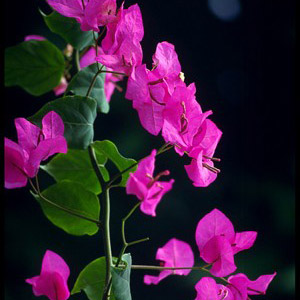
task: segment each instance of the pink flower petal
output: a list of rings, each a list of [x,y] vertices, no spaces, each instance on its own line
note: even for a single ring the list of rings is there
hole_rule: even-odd
[[[83,24],[81,23],[86,23],[85,18],[85,14],[84,9],[82,4],[82,0],[47,0],[48,4],[56,11],[60,14],[64,16],[74,18],[76,19],[78,23]],[[89,0],[84,0],[85,8]],[[90,30],[93,28],[86,28],[84,29]]]
[[[59,136],[63,136],[64,134],[64,125],[63,121],[59,115],[54,111],[51,111],[45,115],[42,120],[42,131],[45,139],[51,139],[55,138]]]
[[[256,295],[265,294],[267,289],[269,285],[273,279],[277,274],[275,271],[273,274],[269,275],[262,275],[254,281],[249,280],[248,287],[248,295]]]
[[[193,142],[193,148],[191,152],[189,154],[190,156],[196,158],[201,151],[202,151],[203,155],[205,155],[209,157],[213,157],[216,148],[222,135],[222,133],[218,128],[211,120],[207,119],[205,120],[204,120],[198,132],[195,136]]]
[[[88,51],[84,53],[80,59],[80,68],[84,68],[92,64],[96,63],[96,51],[95,47],[90,47]],[[99,50],[100,52],[100,48],[98,48]]]
[[[169,191],[171,190],[174,182],[174,180],[173,179],[168,182],[157,181],[148,191],[148,193],[141,205],[141,211],[146,214],[155,217],[156,215],[156,208],[159,203],[164,195]]]
[[[37,147],[37,146],[39,142],[42,138],[41,129],[24,118],[18,118],[16,119],[15,120],[15,125],[17,132],[18,139],[18,143],[28,154]]]
[[[41,275],[37,276],[28,279],[25,281],[33,286],[33,291],[34,295],[39,296],[43,295],[47,296],[51,300],[65,300],[69,298],[70,294],[67,284],[67,282],[70,272],[68,265],[65,262],[60,256],[49,250],[47,250],[43,259],[42,266]]]
[[[211,274],[217,277],[221,277],[226,276],[232,273],[237,269],[234,263],[234,257],[231,245],[228,241],[224,236],[215,236],[208,241],[205,245],[200,253],[201,258],[206,262],[212,264],[212,268],[210,270]]]
[[[91,26],[94,31],[98,32],[99,30],[98,26],[104,26],[112,22],[116,19],[116,10],[117,6],[116,4],[116,0],[89,0],[89,1],[86,7],[85,12],[86,22]]]
[[[197,292],[197,296],[195,300],[217,300],[221,299],[220,296],[219,294],[218,296],[219,290],[219,288],[214,279],[209,277],[204,277],[200,279],[200,280],[195,286],[195,288]]]
[[[17,144],[9,139],[5,138],[4,143],[4,149],[5,169],[4,173],[5,181],[5,188],[10,189],[26,186],[27,182],[27,177],[24,170],[25,164],[25,160],[22,148]]]
[[[189,178],[193,181],[193,185],[196,187],[206,187],[212,183],[213,182],[214,182],[217,177],[216,173],[203,166],[204,161],[202,151],[198,154],[197,160],[193,158],[190,165],[185,165],[185,169],[187,173]],[[213,162],[209,160],[205,160],[205,162],[208,166],[213,167]]]
[[[154,55],[153,56],[153,64],[157,66],[154,72],[158,74],[156,75],[161,78],[168,76],[170,78],[177,77],[181,71],[181,67],[178,58],[174,45],[171,44],[167,42],[162,42],[157,45],[156,51]]]
[[[129,195],[135,195],[138,199],[142,201],[146,198],[148,191],[146,185],[140,180],[132,173],[131,172],[126,186],[126,193]]]
[[[164,116],[164,122],[162,134],[166,142],[178,145],[175,149],[182,156],[186,150],[187,152],[193,145],[193,140],[199,129],[202,123],[211,112],[203,114],[200,106],[195,97],[195,88],[194,83],[187,87],[183,84],[182,86],[177,86],[167,103],[163,114]]]
[[[151,178],[148,178],[154,175],[153,174],[155,166],[155,157],[157,152],[154,148],[149,156],[148,156],[140,161],[136,170],[134,173],[135,177],[145,185],[146,185],[150,182]]]
[[[55,95],[57,96],[62,94],[66,91],[68,84],[68,83],[65,77],[63,76],[61,79],[61,80],[58,86],[56,86],[53,90]]]
[[[99,62],[115,71],[126,73],[129,76],[135,66],[141,65],[143,55],[140,43],[143,37],[144,32],[143,29],[143,25],[141,13],[138,4],[130,6],[128,9],[123,9],[123,5],[119,11],[115,22],[108,24],[107,29],[107,33],[101,44],[104,54],[100,54],[97,58]]]
[[[246,231],[244,232],[236,233],[235,239],[233,245],[233,250],[234,254],[235,254],[243,250],[244,250],[248,249],[252,247],[255,241],[257,236],[257,232],[251,231]]]
[[[38,35],[27,35],[29,36],[25,36],[24,41],[35,40],[46,40],[46,38],[42,36]]]
[[[40,165],[41,161],[45,160],[51,156],[57,153],[67,153],[67,144],[66,139],[62,136],[57,136],[56,138],[50,139],[45,140],[39,143],[38,147],[35,150],[31,151],[29,161],[31,165],[38,169]]]
[[[163,267],[183,267],[192,268],[194,264],[194,256],[190,245],[183,241],[181,241],[175,238],[170,239],[163,247],[158,249],[156,255],[156,259],[164,262]],[[168,276],[172,274],[177,275],[188,275],[191,270],[189,269],[184,269],[180,270],[164,270],[158,275],[160,276],[155,276],[145,275],[144,280],[144,284],[157,284],[163,279]]]
[[[234,240],[235,236],[234,228],[230,220],[218,209],[214,209],[209,213],[204,216],[199,222],[196,229],[196,242],[199,249],[200,253],[207,242],[212,238],[216,236],[224,236],[231,244]]]

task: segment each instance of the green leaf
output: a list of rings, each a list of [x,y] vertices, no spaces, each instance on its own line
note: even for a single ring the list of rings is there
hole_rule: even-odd
[[[122,156],[119,152],[115,144],[108,140],[103,140],[105,141],[95,141],[92,145],[92,146],[95,151],[96,155],[100,155],[101,154],[105,156],[110,160],[113,162],[120,172],[130,167],[136,163],[137,162],[133,159],[129,159]],[[137,169],[137,165],[133,167],[122,175],[122,179],[120,183],[119,182],[119,186],[124,187],[126,186],[127,181],[129,177],[129,172],[133,172]]]
[[[41,193],[47,199],[63,207],[94,220],[99,220],[100,206],[97,196],[93,193],[85,189],[83,185],[77,182],[73,182],[65,180],[67,181],[62,181],[51,186]],[[76,216],[74,216],[48,203],[37,195],[33,194],[38,201],[45,215],[53,224],[70,234],[78,236],[85,235],[94,235],[98,230],[98,226],[94,223],[90,221],[82,219]]]
[[[15,86],[17,85],[21,87],[29,93],[35,96],[39,96],[50,91],[59,84],[64,72],[65,64],[64,57],[60,50],[54,45],[51,42],[47,41],[30,40],[30,41],[23,42],[15,46],[6,48],[5,51],[5,86]]]
[[[131,264],[132,262],[131,255],[129,254],[124,254],[122,257],[122,261],[126,263],[126,267],[125,269],[113,267],[111,267],[112,281],[112,290],[114,294],[116,300],[131,300],[130,283]]]
[[[78,182],[84,185],[86,189],[96,194],[101,193],[101,188],[98,180],[90,160],[89,154],[87,150],[81,150],[69,149],[67,154],[59,154],[54,157],[49,163],[40,167],[49,174],[58,182],[64,180],[70,180],[74,182]],[[106,156],[98,152],[97,157],[97,161],[105,181],[109,181],[109,177],[104,166],[107,160]]]
[[[97,300],[102,299],[103,292],[105,281],[106,268],[106,264],[105,257],[101,257],[93,261],[86,266],[80,273],[77,279],[71,292],[71,294],[75,294],[80,292],[83,290],[86,294],[89,300]],[[115,300],[114,294],[111,294],[110,300]]]
[[[96,63],[84,68],[75,75],[72,79],[68,85],[67,92],[71,92],[76,95],[85,96],[87,93],[92,81],[93,81],[95,76],[98,71],[97,63]],[[105,73],[100,73],[97,77],[94,85],[90,94],[90,97],[96,99],[97,103],[98,110],[103,113],[108,113],[109,109],[109,104],[107,101],[104,91]]]
[[[82,31],[80,28],[80,24],[73,18],[65,17],[61,15],[55,11],[48,15],[47,15],[40,11],[43,17],[46,24],[51,31],[61,36],[64,40],[70,44],[79,51],[88,46],[94,44],[93,31]]]
[[[29,118],[30,121],[35,123],[39,126],[41,126],[41,121],[45,114],[52,110],[58,113],[63,120],[65,126],[65,130],[64,135],[67,140],[68,144],[68,148],[82,149],[86,149],[93,140],[94,134],[93,124],[95,120],[96,116],[96,103],[94,99],[88,97],[74,96],[69,96],[60,98],[50,102],[43,106],[36,114]]]

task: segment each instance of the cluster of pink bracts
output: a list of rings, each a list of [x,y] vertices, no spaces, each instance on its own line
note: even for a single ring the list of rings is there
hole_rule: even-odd
[[[23,118],[19,118],[15,119],[15,123],[18,139],[18,144],[5,137],[5,149],[4,153],[5,159],[5,188],[11,189],[26,186],[28,178],[32,178],[37,175],[40,165],[40,163],[56,153],[67,153],[67,143],[64,137],[64,123],[58,114],[53,111],[51,111],[42,118],[42,129],[27,120]]]
[[[161,132],[165,141],[175,146],[175,150],[181,155],[187,154],[191,159],[191,164],[185,167],[189,177],[197,187],[205,187],[215,180],[220,170],[214,167],[214,161],[219,161],[213,157],[217,145],[221,137],[222,133],[212,121],[208,119],[212,111],[203,112],[195,96],[196,88],[194,83],[187,86],[184,82],[184,77],[174,46],[167,42],[159,43],[153,56],[153,65],[151,70],[147,69],[146,65],[142,64],[143,52],[140,44],[144,35],[142,16],[139,6],[135,4],[126,9],[122,6],[117,10],[116,0],[109,0],[105,1],[93,0],[88,1],[48,0],[49,5],[56,11],[65,16],[75,18],[81,25],[81,29],[99,31],[99,26],[105,26],[102,30],[106,30],[105,36],[97,50],[93,46],[83,55],[80,61],[81,67],[85,67],[97,61],[104,65],[107,70],[122,73],[128,77],[127,89],[125,97],[132,101],[133,108],[137,110],[141,123],[146,130],[153,135],[157,135]],[[105,94],[109,101],[118,81],[124,78],[117,74],[107,73],[105,81]]]
[[[210,273],[216,277],[221,277],[228,276],[237,269],[234,263],[234,255],[239,252],[250,248],[253,244],[256,238],[257,233],[252,231],[240,232],[235,232],[232,223],[221,211],[214,209],[200,220],[197,226],[196,233],[196,242],[200,253],[200,257],[207,263],[211,265]],[[240,273],[230,276],[226,281],[226,285],[218,284],[212,277],[202,277],[195,287],[197,294],[196,300],[247,300],[249,295],[263,295],[276,274],[276,272],[270,275],[263,275],[252,281],[244,274]],[[45,295],[51,300],[67,300],[70,294],[68,289],[67,282],[70,273],[69,268],[62,258],[48,249],[43,260],[41,274],[25,281],[33,286],[33,291],[36,296]],[[188,275],[194,265],[194,255],[190,245],[173,237],[163,247],[158,249],[156,255],[156,259],[161,261],[161,267],[172,268],[180,268],[176,270],[162,270],[158,276],[144,275],[144,284],[157,284],[169,275]]]

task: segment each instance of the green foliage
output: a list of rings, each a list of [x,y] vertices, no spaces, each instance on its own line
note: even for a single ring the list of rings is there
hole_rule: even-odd
[[[54,178],[58,182],[64,180],[70,180],[74,182],[78,182],[84,185],[86,189],[96,194],[101,193],[101,188],[98,180],[94,170],[91,163],[89,155],[88,150],[81,150],[69,149],[67,154],[59,154],[54,157],[49,163],[40,167],[44,170]],[[104,167],[104,166],[107,161],[107,157],[101,153],[97,153],[97,161],[105,181],[109,181],[109,175]]]
[[[62,181],[51,186],[42,192],[41,194],[52,202],[77,213],[81,215],[95,220],[99,220],[100,206],[97,196],[93,193],[85,189],[84,185],[77,182],[66,181]],[[48,203],[37,195],[34,195],[40,204],[43,211],[47,218],[55,225],[70,234],[79,236],[87,234],[88,235],[93,235],[98,232],[98,227],[96,224],[72,215]]]
[[[83,290],[86,294],[89,300],[97,300],[102,299],[103,292],[105,281],[106,268],[106,264],[105,257],[101,257],[93,261],[84,268],[80,273],[77,279],[71,292],[71,294],[75,294],[80,292]],[[110,300],[115,300],[114,295],[110,295]]]
[[[15,86],[17,85],[21,87],[29,93],[35,96],[39,96],[50,91],[59,84],[64,72],[65,65],[64,56],[58,48],[49,41],[30,40],[5,49],[5,86]]]
[[[79,23],[73,18],[65,17],[61,15],[55,11],[48,15],[47,15],[40,11],[43,17],[46,24],[51,31],[61,36],[64,40],[70,44],[79,51],[88,46],[93,44],[94,40],[92,31],[81,31]]]
[[[87,93],[92,81],[93,81],[94,77],[98,71],[97,63],[96,63],[84,68],[75,75],[70,82],[67,89],[67,92],[71,92],[76,95],[85,96]],[[105,73],[100,73],[96,78],[94,85],[91,91],[89,96],[97,101],[97,106],[99,111],[103,113],[109,113],[109,104],[107,101],[104,91]]]
[[[118,169],[121,172],[125,170],[136,163],[137,162],[133,159],[129,159],[122,156],[119,152],[115,144],[108,140],[103,140],[105,141],[95,141],[92,145],[93,149],[94,149],[97,156],[99,155],[103,155],[113,163]],[[129,177],[129,173],[135,171],[137,167],[136,165],[122,175],[122,178],[120,184],[119,182],[119,186],[124,187],[126,186],[127,181]]]
[[[126,263],[126,267],[125,269],[121,268],[111,267],[112,281],[112,290],[116,300],[131,300],[130,283],[131,264],[132,262],[131,255],[129,254],[124,254],[122,257],[122,261]]]
[[[93,122],[94,123],[96,116],[96,103],[94,99],[88,97],[76,96],[68,96],[66,97],[60,98],[50,102],[44,105],[36,114],[29,118],[30,121],[35,123],[39,126],[41,126],[41,121],[45,114],[52,110],[59,114],[63,121],[65,126],[65,130],[64,135],[67,140],[68,148],[82,149],[86,149],[93,140],[94,134]]]

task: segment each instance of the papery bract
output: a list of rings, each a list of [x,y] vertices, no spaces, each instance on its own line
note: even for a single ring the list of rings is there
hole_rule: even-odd
[[[181,66],[179,62],[177,53],[176,53],[174,45],[165,41],[157,44],[156,51],[152,58],[153,60],[153,73],[152,71],[154,77],[162,79],[167,83],[170,94],[173,92],[176,85],[182,83],[182,79],[180,77],[181,70]]]
[[[236,267],[234,261],[234,254],[240,251],[250,248],[256,239],[257,233],[252,231],[237,233],[235,233],[234,228],[231,222],[222,212],[217,209],[214,209],[200,220],[197,226],[196,233],[196,242],[200,253],[200,257],[206,262],[212,264],[212,267],[210,271],[214,276],[221,277],[226,276],[235,271]]]
[[[225,300],[223,299],[230,300],[235,300],[231,292],[228,288],[223,285],[219,284],[217,284],[213,278],[207,277],[203,277],[195,286],[195,288],[197,292],[197,296],[195,300]]]
[[[29,36],[25,36],[24,41],[35,40],[46,40],[46,38],[42,36],[38,35],[27,35]]]
[[[208,159],[203,158],[203,156],[202,151],[201,151],[196,159],[194,157],[192,160],[190,165],[186,165],[185,168],[189,178],[193,181],[193,185],[197,187],[206,187],[212,183],[217,177],[217,173],[213,171],[214,165],[212,161]]]
[[[57,254],[49,250],[47,250],[44,256],[40,275],[25,280],[27,283],[31,284],[33,288],[33,292],[35,296],[47,296],[51,300],[65,300],[69,298],[70,294],[67,283],[68,278],[70,274],[70,271],[68,266],[62,258]]]
[[[210,161],[210,158],[214,156],[213,155],[222,135],[222,131],[210,120],[205,118],[201,124],[198,131],[194,137],[192,147],[189,151],[189,156],[195,158],[197,158],[200,152],[202,152],[204,156],[208,157]],[[208,111],[206,114],[209,113]]]
[[[41,161],[45,160],[56,153],[67,153],[67,142],[63,135],[64,131],[64,125],[62,120],[58,114],[53,111],[51,111],[42,118],[42,129],[41,129],[24,118],[19,118],[15,119],[15,123],[18,139],[18,145],[5,137],[5,187],[7,188],[24,187],[27,183],[27,177],[33,178],[37,174]]]
[[[156,150],[153,150],[150,155],[139,162],[137,170],[133,173],[131,173],[126,186],[126,190],[127,194],[131,194],[135,195],[138,199],[142,201],[141,206],[141,211],[147,215],[156,216],[156,207],[161,200],[164,194],[171,190],[174,181],[173,179],[167,182],[157,180],[164,175],[169,175],[169,171],[165,171],[160,173],[153,178]]]
[[[116,4],[116,0],[89,0],[85,10],[85,15],[86,21],[89,26],[91,26],[92,30],[98,32],[99,30],[98,26],[103,26],[108,24],[114,21],[116,17],[116,10],[117,6]]]
[[[157,45],[156,51],[153,57],[153,63],[154,67],[151,71],[146,68],[146,65],[137,66],[132,72],[128,80],[127,89],[125,97],[128,99],[133,101],[133,106],[138,112],[141,123],[146,130],[153,135],[156,135],[162,130],[164,118],[163,114],[166,105],[176,86],[184,85],[179,75],[181,69],[175,49],[173,45],[167,42],[162,42]]]
[[[61,79],[60,84],[53,89],[55,95],[58,96],[64,93],[66,90],[68,86],[68,83],[65,77],[63,76]]]
[[[194,256],[190,245],[185,242],[179,240],[175,238],[170,239],[163,247],[158,249],[156,255],[156,259],[163,262],[162,267],[169,267],[173,268],[178,267],[183,267],[192,268],[194,264]],[[189,269],[181,269],[176,270],[164,270],[160,272],[159,276],[145,275],[144,278],[144,283],[149,285],[150,284],[157,284],[163,279],[172,274],[177,275],[188,275],[191,270]]]
[[[107,25],[107,33],[102,42],[101,47],[103,50],[103,54],[101,54],[97,57],[97,61],[110,68],[114,71],[122,72],[129,76],[133,68],[141,64],[143,55],[140,43],[144,36],[143,24],[141,12],[139,6],[135,4],[126,9],[120,8],[115,21]]]
[[[276,272],[270,275],[263,275],[258,278],[254,281],[249,280],[247,276],[244,274],[240,273],[232,276],[228,278],[229,283],[228,287],[231,291],[234,296],[234,300],[247,300],[249,294],[250,295],[264,295],[270,283],[276,275]]]
[[[4,148],[5,170],[4,174],[5,180],[5,188],[10,189],[26,186],[27,182],[27,176],[25,168],[26,162],[24,155],[23,149],[17,144],[9,139],[5,138],[4,143]]]
[[[183,84],[177,87],[167,103],[163,115],[164,119],[162,133],[164,140],[176,146],[175,148],[176,152],[182,155],[186,152],[188,152],[192,149],[194,137],[198,132],[202,124],[205,120],[212,112],[210,111],[203,113],[201,108],[195,97],[196,89],[194,83],[187,87]]]
[[[85,13],[85,9],[89,1],[87,0],[47,0],[48,4],[56,11],[62,15],[68,17],[75,18],[77,22],[81,24],[81,30],[86,31],[92,30],[93,28],[86,22]]]

